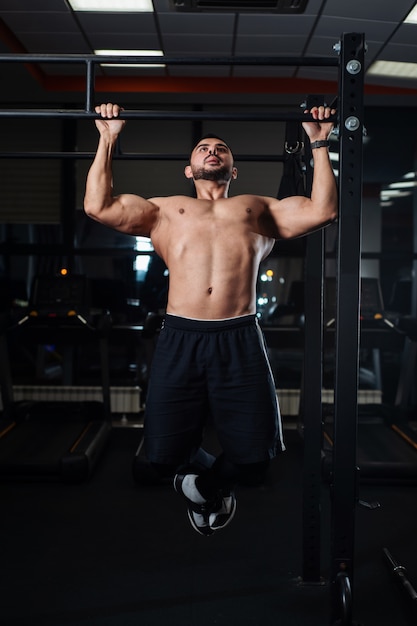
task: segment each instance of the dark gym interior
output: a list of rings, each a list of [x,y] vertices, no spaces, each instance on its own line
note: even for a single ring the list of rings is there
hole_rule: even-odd
[[[1,0],[0,7],[1,148],[0,255],[0,447],[1,554],[0,619],[3,626],[276,626],[410,626],[417,623],[417,311],[416,78],[404,72],[417,67],[417,17],[407,21],[415,2],[401,0],[388,7],[375,0],[343,6],[336,0],[241,2],[152,0],[141,11],[135,2],[123,13],[120,2],[82,9],[72,0]],[[169,273],[147,238],[122,235],[88,218],[83,209],[85,180],[99,140],[91,107],[100,102],[120,102],[128,119],[112,163],[116,190],[146,197],[194,193],[183,172],[196,139],[208,131],[221,135],[231,144],[240,176],[231,185],[231,195],[250,192],[279,198],[308,190],[312,164],[301,132],[302,108],[317,102],[334,103],[340,116],[330,140],[330,155],[339,186],[339,220],[322,231],[291,241],[278,241],[269,257],[262,262],[257,283],[257,312],[277,387],[287,451],[273,460],[264,484],[237,488],[237,514],[229,526],[210,537],[199,536],[190,525],[185,506],[169,482],[153,475],[142,449],[148,375],[166,304]],[[128,64],[125,56],[135,50],[143,62],[144,49],[161,50],[163,63]],[[96,63],[103,50],[119,50],[120,63]],[[210,423],[205,435],[208,448],[219,445]],[[394,73],[377,74],[383,62],[394,64]]]

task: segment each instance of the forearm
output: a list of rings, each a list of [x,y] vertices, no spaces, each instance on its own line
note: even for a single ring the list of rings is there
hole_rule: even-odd
[[[86,188],[84,202],[84,207],[87,214],[93,217],[97,217],[99,213],[111,205],[113,201],[113,192],[112,159],[117,138],[109,134],[104,134],[100,136],[98,148],[93,162],[87,175]]]
[[[336,181],[329,157],[327,147],[312,149],[313,157],[313,179],[311,195],[311,201],[315,209],[319,212],[323,213],[323,219],[326,221],[332,221],[337,217],[338,203],[338,194]]]

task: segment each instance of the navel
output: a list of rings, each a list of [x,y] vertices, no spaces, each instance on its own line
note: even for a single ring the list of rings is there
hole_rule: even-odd
[[[208,294],[211,294],[213,290],[212,286],[211,288],[210,286],[207,290]]]
[[[185,212],[184,208],[180,208],[179,211],[180,214],[183,214]]]

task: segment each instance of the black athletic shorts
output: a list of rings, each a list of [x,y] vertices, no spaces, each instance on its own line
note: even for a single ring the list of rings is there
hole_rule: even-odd
[[[208,417],[212,419],[221,448],[231,462],[241,464],[255,463],[269,459],[285,449],[282,438],[281,421],[273,377],[267,355],[264,340],[255,315],[212,321],[188,319],[171,315],[166,315],[152,362],[145,412],[145,452],[150,462],[179,465],[189,460],[191,454],[201,445],[203,431]]]

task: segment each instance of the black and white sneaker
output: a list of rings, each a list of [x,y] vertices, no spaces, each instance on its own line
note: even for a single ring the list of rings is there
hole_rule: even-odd
[[[231,491],[226,494],[224,492],[220,497],[220,506],[212,510],[209,516],[209,526],[214,531],[226,527],[232,520],[235,514],[237,505],[235,495],[233,491]],[[219,499],[216,504],[219,505]]]
[[[210,528],[209,521],[209,517],[211,510],[209,504],[201,495],[195,485],[195,481],[198,475],[196,474],[177,474],[174,478],[174,487],[177,492],[185,498],[188,504],[188,517],[193,528],[202,535],[207,536],[211,535],[214,531]]]
[[[188,517],[193,528],[202,535],[207,536],[213,534],[214,530],[221,529],[228,525],[233,518],[236,510],[236,499],[233,492],[219,492],[215,499],[211,500],[205,500],[196,487],[195,482],[198,474],[177,474],[174,478],[174,489],[188,501]]]

